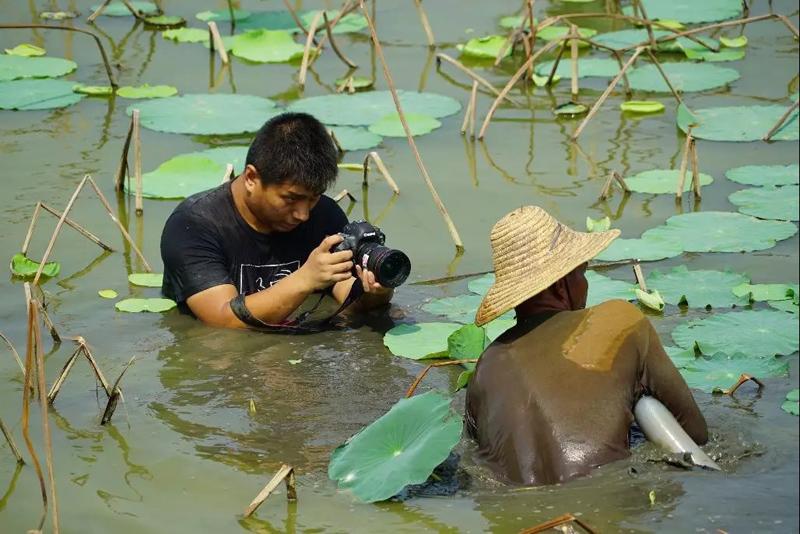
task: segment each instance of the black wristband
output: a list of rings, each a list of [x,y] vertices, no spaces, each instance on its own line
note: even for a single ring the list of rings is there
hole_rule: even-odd
[[[236,317],[244,323],[250,326],[259,327],[269,326],[268,325],[254,316],[247,307],[245,301],[245,295],[240,294],[229,301],[230,308]]]

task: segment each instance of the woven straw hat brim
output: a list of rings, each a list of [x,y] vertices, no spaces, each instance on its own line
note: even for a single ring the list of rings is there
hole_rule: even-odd
[[[529,251],[523,249],[500,251],[494,251],[496,280],[482,301],[476,314],[475,324],[479,326],[486,324],[544,290],[582,264],[593,258],[608,246],[621,232],[617,229],[594,233],[578,232],[562,226],[564,236],[552,250],[548,250],[546,263],[530,261]]]

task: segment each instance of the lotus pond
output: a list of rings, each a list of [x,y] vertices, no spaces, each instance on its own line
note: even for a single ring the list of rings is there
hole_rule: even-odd
[[[365,218],[382,227],[390,245],[409,254],[414,270],[387,313],[352,320],[345,329],[303,337],[207,329],[159,299],[158,276],[152,276],[87,186],[69,216],[115,250],[109,253],[65,226],[39,280],[62,344],[43,331],[47,382],[51,385],[76,347],[66,336],[83,336],[106,376],[113,380],[135,356],[121,383],[125,395],[109,425],[99,424],[107,399],[83,357],[77,361],[49,413],[61,529],[65,532],[515,532],[569,512],[600,532],[791,532],[799,529],[798,503],[798,116],[796,109],[766,143],[760,140],[798,98],[798,41],[778,19],[733,26],[661,44],[657,56],[685,105],[679,106],[655,67],[643,55],[627,76],[633,93],[627,99],[621,82],[574,142],[575,132],[620,67],[610,50],[648,41],[648,31],[611,17],[577,18],[578,35],[602,46],[579,46],[579,96],[571,96],[570,46],[553,72],[558,46],[535,63],[532,82],[514,85],[479,141],[459,134],[473,79],[436,54],[454,57],[500,90],[525,60],[525,49],[502,50],[508,32],[527,24],[523,1],[440,0],[423,3],[437,46],[430,48],[414,2],[378,2],[374,14],[378,35],[422,158],[465,246],[457,252],[405,139],[374,47],[359,10],[341,19],[332,32],[337,46],[358,68],[351,72],[328,45],[308,68],[304,87],[298,81],[306,41],[281,1],[162,0],[163,17],[145,24],[115,1],[90,25],[93,0],[0,0],[1,23],[67,25],[96,33],[122,89],[113,96],[97,46],[87,34],[43,29],[0,29],[0,192],[0,248],[13,271],[0,279],[0,330],[24,357],[27,326],[23,285],[38,267],[57,219],[44,212],[24,256],[19,255],[37,201],[61,211],[84,174],[91,175],[156,273],[161,272],[159,241],[162,224],[181,197],[221,182],[228,162],[240,171],[250,131],[285,108],[313,112],[331,128],[344,150],[340,177],[330,195],[348,189],[340,204],[352,218]],[[620,227],[623,236],[601,254],[590,278],[590,304],[615,297],[640,302],[704,410],[713,438],[706,449],[723,467],[722,473],[683,469],[650,444],[637,446],[630,459],[599,468],[589,477],[552,488],[504,487],[475,462],[471,444],[463,437],[453,450],[461,456],[455,491],[446,496],[404,491],[401,499],[366,504],[396,491],[351,485],[346,474],[377,461],[374,480],[397,483],[391,457],[369,443],[386,419],[358,436],[371,455],[337,446],[391,410],[432,441],[399,470],[410,474],[455,442],[468,371],[457,365],[430,370],[414,402],[396,404],[430,358],[470,358],[514,321],[502,316],[484,330],[467,326],[490,280],[489,229],[508,210],[535,203],[576,229]],[[19,469],[4,439],[0,443],[0,533],[36,528],[41,512],[39,481],[30,461]],[[654,35],[743,16],[740,1],[702,2],[645,0],[646,13],[664,24]],[[29,461],[22,433],[23,375],[3,344],[0,348],[0,417]],[[136,216],[131,184],[117,197],[113,185],[134,108],[140,110],[144,213]],[[283,485],[248,519],[243,510],[284,463],[295,467],[298,501],[287,503]],[[537,22],[560,14],[617,11],[616,2],[549,0],[534,3]],[[702,202],[692,195],[691,160],[680,204],[675,196],[689,128],[696,142]],[[797,2],[753,0],[749,16],[779,13],[798,26]],[[303,24],[324,23],[318,10],[341,7],[330,0],[289,1]],[[396,196],[372,163],[367,188],[357,168],[374,149],[402,191]],[[227,68],[210,48],[206,21],[216,21],[231,60]],[[495,96],[483,85],[477,91],[475,131],[479,130]],[[535,49],[571,35],[563,22],[539,35]],[[43,459],[39,405],[32,401],[31,438]],[[758,377],[765,388],[747,382],[733,396],[720,394],[744,373]],[[613,170],[625,178],[629,193],[612,183],[607,200],[597,200]],[[628,260],[640,259],[650,294],[640,290]],[[145,1],[134,6],[155,17],[155,4]]]

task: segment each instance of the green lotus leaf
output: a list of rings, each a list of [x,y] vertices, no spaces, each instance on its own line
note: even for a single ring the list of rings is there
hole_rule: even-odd
[[[184,25],[187,22],[183,18],[179,16],[175,16],[159,15],[160,16],[148,17],[145,19],[145,23],[149,25],[163,27]]]
[[[731,289],[732,293],[738,297],[746,298],[748,302],[753,301],[763,302],[764,301],[796,301],[800,295],[800,289],[797,284],[751,284],[745,282],[736,286]]]
[[[461,49],[461,53],[468,56],[483,58],[489,58],[494,59],[506,45],[507,40],[505,36],[495,35],[489,35],[484,37],[474,38],[467,41]],[[511,55],[513,49],[509,46],[507,46],[503,57],[507,57]]]
[[[122,98],[133,99],[165,98],[176,95],[178,91],[175,87],[167,85],[161,85],[151,86],[147,84],[144,84],[140,86],[124,86],[117,89],[116,94]]]
[[[162,36],[167,39],[168,39],[183,43],[187,43],[208,42],[210,38],[208,30],[193,28],[180,28],[176,29],[171,29],[162,32]]]
[[[582,104],[573,102],[569,102],[564,104],[558,105],[554,110],[554,115],[568,115],[572,116],[582,114],[587,112],[589,108]]]
[[[491,343],[502,334],[517,324],[515,318],[511,318],[514,314],[513,310],[504,314],[498,318],[485,325],[487,340]]]
[[[709,357],[699,357],[691,364],[679,370],[690,388],[697,389],[710,393],[721,392],[734,385],[743,373],[760,379],[788,375],[788,364],[774,358],[753,358],[744,353],[738,352],[730,356],[724,353],[718,352]]]
[[[103,11],[102,16],[117,17],[134,16],[120,0],[114,0]],[[129,2],[131,6],[141,14],[144,15],[157,15],[159,11],[156,5],[147,1],[133,0]],[[100,6],[99,4],[89,7],[92,12],[96,11]]]
[[[104,289],[98,291],[98,295],[103,298],[108,299],[114,299],[118,297],[118,294],[115,290],[111,289]]]
[[[79,13],[74,12],[70,11],[44,11],[39,13],[39,17],[46,20],[65,20],[79,17]]]
[[[613,49],[620,49],[627,48],[642,43],[648,43],[650,38],[646,29],[629,29],[599,34],[594,37],[593,41]],[[672,32],[661,30],[653,30],[655,40],[674,34]],[[609,75],[613,77],[620,68],[617,62],[609,59],[617,65],[615,74]]]
[[[456,385],[456,392],[467,387],[471,379],[474,374],[474,370],[466,370],[461,372],[457,378]]]
[[[648,286],[657,289],[663,297],[666,303],[677,305],[701,308],[721,308],[748,305],[749,300],[732,292],[735,287],[749,282],[748,276],[727,271],[703,270],[689,270],[684,266],[678,266],[664,273],[657,270],[650,273],[647,280]]]
[[[629,301],[635,299],[635,293],[636,285],[604,276],[592,270],[587,270],[585,274],[588,284],[588,293],[586,306],[590,307],[609,300],[618,299]]]
[[[493,273],[489,273],[477,278],[472,279],[468,284],[468,290],[479,295],[485,295],[488,291],[490,287],[494,284],[495,280],[495,276]]]
[[[673,330],[672,337],[677,345],[687,349],[697,346],[701,353],[708,355],[718,352],[741,352],[754,357],[771,357],[777,355],[788,355],[797,351],[800,341],[798,334],[798,316],[770,310],[748,310],[746,311],[716,314],[704,319],[696,319],[680,325]]]
[[[657,21],[660,27],[677,30],[681,30],[685,28],[685,25],[679,21],[670,19],[661,19]]]
[[[636,259],[640,261],[656,261],[677,256],[683,253],[683,249],[677,240],[670,238],[663,238],[651,237],[647,238],[643,237],[638,239],[630,239],[618,238],[611,242],[609,246],[594,258],[601,261],[619,261],[631,259]]]
[[[348,126],[368,126],[397,111],[389,91],[371,91],[352,94],[332,94],[305,98],[294,102],[288,106],[287,111],[310,113],[325,124]],[[461,108],[461,104],[455,99],[437,94],[398,90],[398,94],[404,113],[425,115],[438,119],[457,113]]]
[[[17,110],[23,111],[62,108],[76,103],[83,99],[85,95],[73,93],[74,82],[59,80],[43,79],[45,80],[18,80],[7,82],[0,82],[0,109]]]
[[[663,103],[656,101],[648,101],[633,100],[629,101],[623,102],[620,105],[620,110],[640,114],[657,113],[662,111],[666,108]]]
[[[642,4],[649,18],[656,20],[665,19],[676,20],[685,24],[691,24],[707,22],[714,22],[737,18],[742,15],[742,3],[736,0],[705,0],[699,3],[692,0],[642,0]],[[634,10],[629,6],[623,9],[623,13],[630,15]]]
[[[768,219],[788,221],[795,221],[800,220],[800,187],[792,185],[777,188],[773,187],[759,187],[741,190],[733,193],[728,197],[730,202],[738,207],[738,212],[764,219]]]
[[[738,79],[741,75],[734,69],[709,64],[684,62],[678,63],[664,63],[660,64],[676,91],[687,92],[696,92],[709,90],[725,86]],[[628,78],[631,88],[636,91],[659,92],[671,92],[658,70],[657,66],[653,64],[648,64],[641,67],[638,67],[628,74]]]
[[[748,38],[744,35],[733,38],[729,38],[722,36],[718,39],[723,46],[730,48],[741,48],[746,46],[748,42]]]
[[[547,85],[547,81],[550,76],[540,76],[536,74],[532,74],[532,79],[536,87],[543,87]],[[552,80],[551,85],[555,85],[561,80],[561,76],[557,75],[554,75]]]
[[[233,20],[237,22],[245,20],[251,16],[251,12],[238,9],[233,9],[233,18],[231,15],[231,10],[225,9],[221,9],[219,10],[209,10],[198,13],[194,16],[198,19],[204,22],[214,21],[229,22]]]
[[[781,406],[781,409],[790,414],[796,416],[800,416],[800,389],[796,388],[788,392],[784,401]],[[459,376],[459,381],[461,378]]]
[[[448,320],[463,323],[471,323],[474,321],[476,312],[483,296],[474,294],[466,294],[455,296],[432,300],[422,306],[423,310],[429,313],[446,317]]]
[[[148,312],[159,313],[169,311],[177,306],[176,302],[172,300],[164,298],[128,298],[115,303],[115,307],[118,311],[132,313]]]
[[[661,312],[665,309],[665,303],[659,292],[656,289],[649,292],[644,291],[639,288],[635,288],[635,294],[639,303],[653,310]]]
[[[522,16],[505,16],[500,19],[499,24],[502,28],[509,30],[516,29],[522,25],[523,21],[526,17]],[[526,22],[525,28],[530,28],[530,23]],[[534,19],[534,24],[539,22],[535,19]]]
[[[278,11],[253,11],[248,18],[236,23],[236,28],[243,31],[255,29],[282,30],[296,32],[299,30],[290,13],[284,10]]]
[[[642,193],[655,194],[675,194],[680,174],[679,170],[655,169],[642,172],[624,179],[631,191]],[[701,172],[699,177],[701,186],[706,186],[710,184],[714,181],[713,177]],[[684,192],[692,190],[692,176],[691,172],[687,172],[685,177],[684,186]]]
[[[400,120],[399,114],[395,112],[384,117],[369,126],[369,131],[375,134],[390,137],[406,137],[405,131]],[[441,126],[441,122],[434,118],[429,116],[417,113],[405,113],[405,118],[412,136],[417,136],[429,133]]]
[[[398,325],[389,330],[384,336],[384,345],[395,355],[417,360],[424,359],[432,355],[442,356],[447,354],[447,337],[463,325],[456,323],[430,322],[428,323],[406,324]]]
[[[302,56],[304,51],[304,46],[296,43],[290,33],[282,30],[274,30],[256,29],[237,35],[230,39],[223,40],[233,55],[249,61],[265,63],[276,63],[287,62]]]
[[[797,228],[793,223],[780,221],[766,221],[738,213],[709,211],[683,214],[670,217],[663,226],[647,230],[642,237],[648,239],[663,239],[679,243],[683,250],[689,252],[747,252],[772,248],[777,241],[789,238],[797,232]]]
[[[472,324],[467,324],[457,330],[448,336],[447,342],[449,358],[456,360],[480,358],[485,348],[490,342],[487,336],[486,331],[483,327]],[[472,363],[464,363],[463,366],[470,370],[474,369],[476,364]]]
[[[78,84],[73,86],[73,91],[80,94],[84,94],[90,96],[110,96],[114,94],[114,88],[110,86],[91,86],[82,84]]]
[[[687,58],[695,61],[716,62],[738,61],[745,57],[745,50],[743,49],[729,48],[723,49],[718,52],[714,52],[707,49],[701,49],[688,48],[684,50],[684,52]]]
[[[22,43],[10,49],[5,49],[5,54],[24,57],[30,57],[43,56],[47,53],[45,49],[28,43]]]
[[[800,313],[800,305],[792,301],[768,301],[769,306],[773,308],[782,312],[796,314]]]
[[[376,147],[382,142],[382,137],[362,127],[340,126],[334,126],[329,129],[334,133],[340,145],[343,150],[347,151],[364,150]]]
[[[266,120],[280,113],[275,107],[275,103],[265,98],[250,95],[232,94],[189,94],[185,95],[156,99],[137,103],[128,107],[127,112],[129,116],[134,108],[139,109],[142,126],[158,131],[176,133],[217,135],[251,133],[259,130]]]
[[[133,273],[128,276],[129,283],[136,286],[161,288],[163,281],[163,273]]]
[[[612,78],[617,75],[620,69],[620,65],[616,60],[600,58],[587,58],[578,60],[578,78],[595,77]],[[571,79],[571,61],[568,59],[561,59],[555,73],[565,79]],[[538,65],[535,69],[535,73],[540,76],[549,76],[555,61],[548,61]]]
[[[685,349],[679,347],[665,346],[663,348],[672,361],[676,368],[681,369],[694,363],[697,358],[693,348]]]
[[[63,76],[75,70],[78,65],[74,62],[63,58],[47,57],[27,57],[12,55],[0,54],[0,82],[8,81],[27,78],[50,78]]]
[[[372,78],[361,76],[351,76],[346,78],[339,78],[335,80],[336,85],[341,87],[347,85],[348,83],[352,83],[353,89],[357,90],[370,88],[375,84]]]
[[[336,481],[340,489],[350,490],[359,499],[366,502],[374,502],[388,499],[398,493],[407,485],[425,482],[436,466],[443,462],[460,440],[463,420],[450,409],[450,399],[436,392],[430,391],[413,397],[400,400],[384,415],[352,437],[332,453],[328,471],[329,478]]]
[[[366,29],[368,26],[366,19],[363,15],[356,13],[349,13],[341,18],[333,28],[333,33],[337,34],[354,33]],[[309,28],[319,10],[310,10],[300,14],[300,18],[306,28]],[[326,13],[329,21],[332,22],[338,14],[340,10],[327,10]],[[324,19],[319,19],[318,27],[324,34]],[[299,31],[296,27],[294,31]]]
[[[603,232],[609,230],[611,226],[611,221],[609,217],[605,217],[596,220],[591,218],[587,216],[586,221],[586,225],[587,231],[591,233],[596,232]]]
[[[551,41],[561,39],[567,35],[570,31],[569,27],[563,26],[549,26],[536,32],[536,38],[546,41]],[[578,27],[578,34],[582,37],[587,38],[591,38],[597,34],[597,30],[588,28]],[[578,47],[587,47],[590,45],[584,41],[578,40]],[[570,39],[570,45],[572,42]]]
[[[23,278],[33,278],[38,270],[40,263],[30,259],[21,253],[17,253],[12,258],[10,264],[10,269],[13,275]],[[42,270],[42,274],[51,278],[57,276],[60,271],[60,264],[56,262],[47,262]]]
[[[758,186],[772,186],[793,185],[800,184],[800,165],[796,164],[790,165],[751,165],[734,168],[726,171],[725,176],[729,179],[740,184]]]
[[[782,106],[735,106],[700,109],[691,112],[680,104],[677,119],[677,124],[684,132],[688,131],[688,127],[693,124],[692,135],[696,138],[717,141],[729,141],[740,142],[761,140],[785,113],[787,109]],[[798,120],[798,114],[796,110],[784,123],[782,127],[773,135],[772,140],[800,140],[800,124]]]

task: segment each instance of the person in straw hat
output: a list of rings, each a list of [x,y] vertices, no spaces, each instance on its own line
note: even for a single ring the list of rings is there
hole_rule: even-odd
[[[478,455],[497,475],[508,482],[529,485],[554,484],[587,474],[594,467],[629,456],[629,434],[635,402],[646,392],[661,401],[698,445],[707,442],[707,425],[687,385],[667,355],[652,325],[637,307],[626,301],[613,300],[585,309],[589,284],[584,276],[588,261],[604,249],[620,234],[618,230],[594,233],[577,232],[559,222],[540,207],[526,206],[507,214],[493,228],[490,235],[496,279],[477,311],[475,323],[482,326],[511,310],[516,310],[517,324],[492,343],[482,354],[467,390],[466,417],[468,434],[477,441]]]

